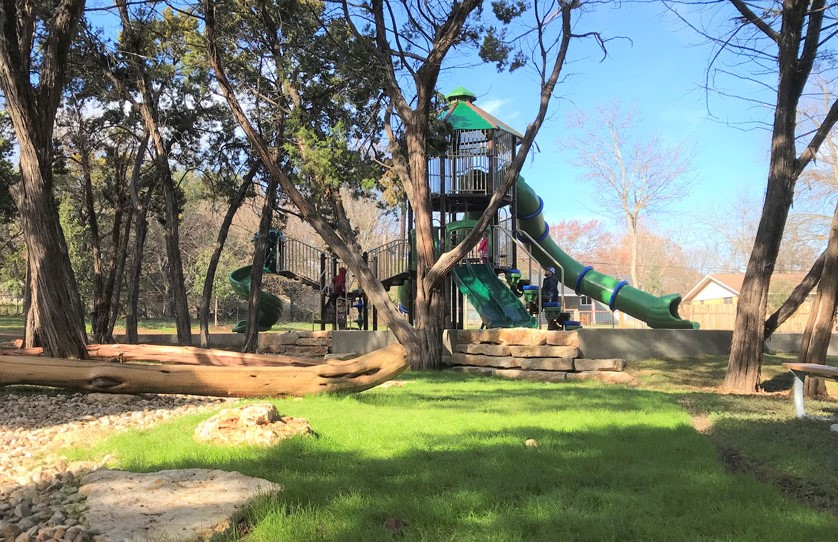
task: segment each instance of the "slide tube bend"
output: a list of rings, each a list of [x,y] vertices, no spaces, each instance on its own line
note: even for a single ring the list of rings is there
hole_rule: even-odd
[[[542,213],[544,202],[520,176],[517,183],[518,207],[517,211],[518,227],[526,232],[532,237],[540,240],[538,246],[533,247],[532,254],[542,267],[552,266],[552,260],[558,261],[565,271],[564,284],[569,287],[573,287],[577,294],[582,294],[609,306],[613,310],[618,310],[645,322],[652,328],[665,329],[696,329],[698,324],[680,318],[678,312],[681,296],[677,294],[666,295],[658,297],[633,287],[625,282],[596,271],[590,266],[585,266],[568,255],[549,237],[549,230]]]

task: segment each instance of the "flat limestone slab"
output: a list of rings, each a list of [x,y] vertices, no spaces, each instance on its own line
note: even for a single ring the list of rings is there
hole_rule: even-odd
[[[202,469],[160,471],[155,473],[135,473],[113,470],[97,470],[83,478],[80,492],[87,497],[86,503],[88,507],[85,516],[91,529],[99,533],[97,540],[104,542],[144,542],[148,540],[205,540],[215,533],[227,531],[233,518],[254,496],[282,491],[281,485],[262,479],[248,477],[236,472]]]

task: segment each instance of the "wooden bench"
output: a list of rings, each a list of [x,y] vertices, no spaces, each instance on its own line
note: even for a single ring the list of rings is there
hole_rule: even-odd
[[[794,375],[793,398],[797,418],[805,417],[804,400],[804,378],[807,376],[830,379],[838,382],[838,367],[817,364],[797,363],[783,363],[783,366],[789,369]]]

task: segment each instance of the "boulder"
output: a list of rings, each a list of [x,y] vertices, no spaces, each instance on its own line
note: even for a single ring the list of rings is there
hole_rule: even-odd
[[[113,470],[98,470],[84,477],[79,492],[87,497],[85,518],[90,530],[98,533],[96,540],[107,541],[185,540],[208,540],[213,534],[228,531],[233,519],[253,497],[262,494],[272,494],[282,490],[282,486],[264,479],[248,477],[236,472],[201,469],[159,471],[155,473],[132,473]]]
[[[226,445],[272,446],[283,439],[298,435],[307,435],[313,433],[312,428],[304,418],[281,417],[274,405],[267,403],[245,405],[225,410],[199,424],[194,433],[195,440],[199,442]]]

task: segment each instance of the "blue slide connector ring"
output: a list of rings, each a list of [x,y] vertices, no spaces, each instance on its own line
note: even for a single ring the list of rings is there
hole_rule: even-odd
[[[629,283],[624,280],[619,282],[612,292],[609,302],[609,306],[610,310],[615,311],[614,303],[615,305],[617,295],[621,288],[627,285]]]
[[[585,266],[579,274],[575,283],[574,290],[577,295],[581,295],[580,290],[581,283],[584,277],[589,271],[593,270],[593,266]]]

